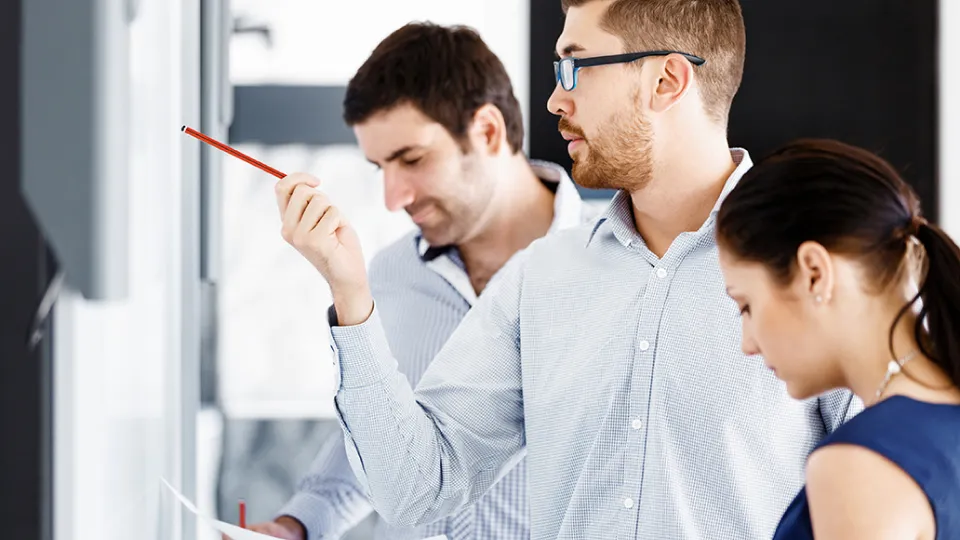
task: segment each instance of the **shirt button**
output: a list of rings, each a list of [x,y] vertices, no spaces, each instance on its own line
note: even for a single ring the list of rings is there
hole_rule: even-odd
[[[667,272],[664,268],[661,268],[657,269],[656,275],[660,278],[664,278],[667,276]]]
[[[639,419],[634,419],[631,424],[633,429],[638,430],[642,428],[643,422],[638,418]]]
[[[634,506],[634,502],[632,498],[625,498],[623,502],[624,507],[628,509],[632,508]]]
[[[649,342],[645,340],[641,340],[638,345],[638,346],[641,351],[645,351],[648,350],[649,346]]]

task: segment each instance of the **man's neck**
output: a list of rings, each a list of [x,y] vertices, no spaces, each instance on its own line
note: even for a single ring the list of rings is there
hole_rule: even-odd
[[[504,177],[498,183],[500,187],[493,201],[494,207],[482,230],[467,241],[457,245],[474,289],[479,294],[493,275],[516,253],[525,248],[534,240],[545,235],[549,229],[554,217],[554,195],[544,186],[521,153],[511,157],[501,170]]]
[[[652,252],[659,257],[663,256],[678,235],[684,232],[698,230],[709,216],[727,181],[737,166],[724,139],[719,138],[711,144],[700,146],[698,150],[670,156],[655,167],[654,176],[647,185],[631,194],[636,229]]]

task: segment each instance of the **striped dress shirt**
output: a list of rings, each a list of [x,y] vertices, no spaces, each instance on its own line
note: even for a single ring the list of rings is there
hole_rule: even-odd
[[[331,326],[340,380],[336,403],[350,461],[384,519],[400,524],[427,523],[455,512],[479,499],[523,456],[527,463],[531,539],[769,539],[783,511],[803,484],[805,458],[818,441],[863,406],[844,390],[808,400],[793,400],[759,357],[747,357],[740,351],[740,323],[736,304],[725,294],[715,238],[716,208],[698,230],[680,234],[661,258],[652,253],[635,230],[630,195],[619,192],[598,221],[546,236],[510,261],[443,348],[414,390],[398,371],[385,337],[379,303],[366,323],[349,327]],[[737,168],[722,191],[721,201],[751,164],[747,151],[732,149]]]
[[[451,247],[430,247],[417,231],[406,236],[378,253],[370,263],[369,278],[385,334],[399,368],[410,384],[415,386],[430,363],[477,299],[458,251]],[[326,442],[298,487],[298,491],[279,514],[293,516],[304,524],[311,540],[337,538],[364,519],[373,510],[350,467],[341,436]],[[415,540],[444,535],[450,540],[524,540],[529,538],[529,515],[526,491],[526,468],[522,461],[475,504],[433,523],[411,527],[393,527],[378,519],[375,537],[384,540]],[[561,166],[531,159],[533,170],[555,195],[551,232],[583,224],[590,212]]]

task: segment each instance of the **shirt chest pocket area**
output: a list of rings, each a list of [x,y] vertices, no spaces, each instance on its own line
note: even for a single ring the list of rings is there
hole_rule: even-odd
[[[535,403],[549,407],[558,406],[568,410],[575,407],[586,407],[594,410],[608,401],[613,392],[629,380],[639,339],[636,334],[639,317],[639,306],[627,296],[601,301],[584,299],[575,307],[559,304],[553,309],[540,311],[525,320],[521,326],[521,345],[525,400],[528,410]]]

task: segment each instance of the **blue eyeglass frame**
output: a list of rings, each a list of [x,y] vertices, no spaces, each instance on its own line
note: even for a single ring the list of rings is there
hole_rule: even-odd
[[[578,73],[580,68],[621,63],[627,63],[647,57],[658,56],[665,56],[671,54],[679,54],[696,66],[702,66],[707,60],[695,55],[678,51],[668,50],[652,51],[627,53],[586,58],[567,57],[553,62],[554,64],[556,82],[566,91],[571,91],[576,88],[578,80]],[[563,81],[561,65],[566,62],[572,63],[572,83],[568,89]]]

